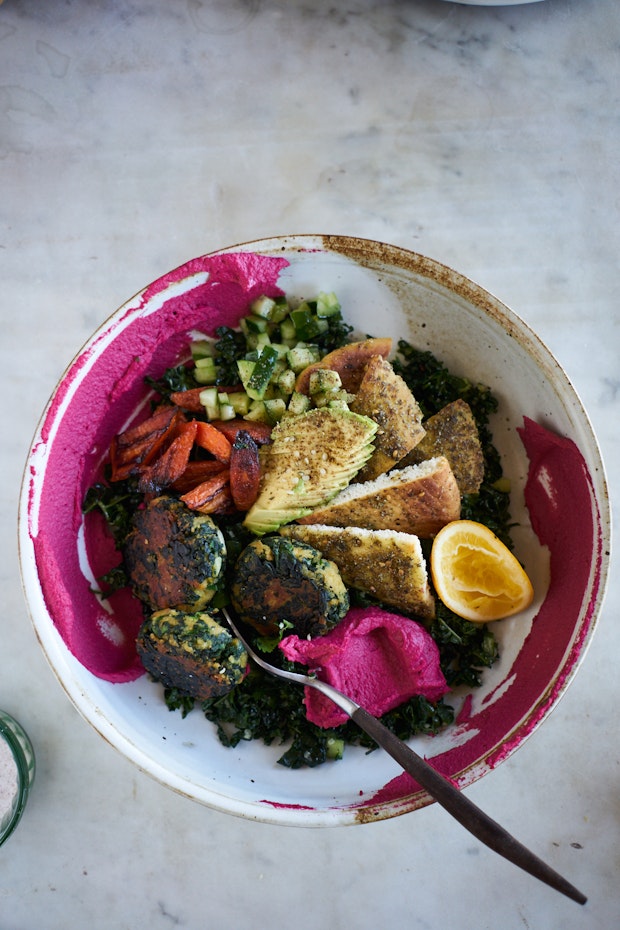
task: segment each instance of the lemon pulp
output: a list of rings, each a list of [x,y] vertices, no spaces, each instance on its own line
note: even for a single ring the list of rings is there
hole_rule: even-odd
[[[474,622],[487,622],[504,618],[520,612],[531,604],[534,594],[531,582],[523,568],[515,556],[490,529],[482,524],[467,520],[458,520],[444,526],[434,539],[430,558],[432,579],[437,595],[444,604],[457,615]]]

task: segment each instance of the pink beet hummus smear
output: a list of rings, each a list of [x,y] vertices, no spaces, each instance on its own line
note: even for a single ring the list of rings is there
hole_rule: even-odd
[[[147,415],[145,376],[158,377],[167,367],[177,364],[186,352],[192,330],[213,336],[218,326],[236,326],[252,301],[263,294],[274,297],[282,293],[277,280],[288,260],[244,252],[196,258],[156,281],[123,308],[93,338],[71,366],[45,414],[30,462],[29,525],[43,597],[62,639],[77,660],[97,677],[116,683],[134,680],[145,673],[135,648],[136,635],[143,618],[142,605],[126,590],[115,594],[107,604],[100,603],[93,594],[94,579],[114,565],[114,546],[97,518],[84,521],[81,506],[87,488],[101,477],[103,462],[113,436],[129,422]],[[34,484],[44,463],[44,479],[35,492]]]
[[[279,647],[287,659],[306,665],[319,678],[342,692],[375,716],[380,716],[418,694],[434,702],[449,690],[440,668],[438,647],[430,635],[418,622],[378,608],[352,608],[341,622],[327,634],[311,640],[292,635],[284,638]],[[314,688],[305,687],[306,715],[309,721],[324,728],[336,727],[348,721],[347,715],[330,700]]]

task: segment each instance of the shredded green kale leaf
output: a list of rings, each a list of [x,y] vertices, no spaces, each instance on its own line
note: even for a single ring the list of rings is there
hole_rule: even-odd
[[[211,699],[200,704],[205,716],[216,725],[218,737],[225,746],[233,747],[243,740],[261,739],[266,745],[291,743],[277,762],[287,768],[316,767],[329,759],[339,757],[338,746],[345,744],[363,746],[370,750],[376,748],[376,743],[352,722],[330,729],[321,728],[309,723],[306,719],[302,688],[267,674],[260,669],[253,668],[242,685],[222,697]],[[435,734],[455,719],[453,709],[441,701],[433,704],[422,697],[416,696],[383,716],[381,721],[400,738],[406,739],[417,733]],[[301,670],[296,665],[283,661],[283,666],[292,670]]]
[[[438,646],[440,654],[440,664],[448,685],[452,689],[462,685],[472,688],[481,686],[481,674],[484,669],[492,666],[499,656],[499,652],[496,638],[487,625],[472,623],[457,616],[438,600],[436,611],[436,616],[429,630]]]
[[[317,343],[324,354],[325,354],[343,346],[350,341],[349,337],[353,331],[353,327],[345,322],[339,312],[327,318],[328,322],[328,328],[326,332],[317,336],[313,341]]]
[[[143,493],[138,491],[137,482],[131,478],[111,484],[100,482],[93,485],[87,490],[82,506],[84,515],[98,510],[106,521],[114,540],[117,549],[121,549],[131,528],[134,513],[143,500]]]
[[[217,327],[216,334],[218,338],[215,344],[215,353],[214,358],[217,371],[216,385],[236,385],[240,379],[237,361],[244,358],[247,351],[247,345],[245,335],[239,331],[226,326]]]
[[[148,377],[145,378],[146,383],[157,393],[162,401],[169,401],[170,394],[192,389],[199,386],[194,377],[193,368],[189,367],[185,363],[177,366],[167,369],[159,379],[155,379]]]

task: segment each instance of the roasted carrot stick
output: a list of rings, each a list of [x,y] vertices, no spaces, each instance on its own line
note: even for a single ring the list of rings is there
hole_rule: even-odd
[[[260,478],[260,467],[258,447],[251,435],[246,430],[239,430],[233,444],[230,459],[230,491],[236,508],[241,511],[248,511],[258,496]]]
[[[179,428],[179,433],[161,455],[151,464],[146,466],[140,475],[138,483],[139,491],[159,491],[169,486],[182,475],[188,463],[194,443],[196,433],[195,420]]]
[[[171,403],[192,413],[199,413],[204,412],[204,407],[200,401],[200,395],[204,388],[203,387],[189,389],[184,391],[174,392],[170,394],[170,399]]]
[[[243,430],[249,433],[257,444],[261,445],[270,441],[272,428],[270,425],[263,423],[248,421],[241,418],[235,418],[227,421],[219,420],[212,420],[210,424],[224,434],[232,444],[239,431]]]
[[[211,423],[200,421],[192,421],[197,424],[195,441],[198,446],[210,452],[218,460],[227,464],[230,460],[231,448],[232,448],[230,440],[218,429]]]
[[[184,494],[190,491],[209,478],[227,469],[227,465],[215,459],[207,459],[198,461],[189,461],[182,475],[172,483],[171,489],[180,494]]]
[[[218,474],[212,476],[188,492],[182,495],[180,499],[191,509],[201,509],[229,484],[229,470],[228,468]]]
[[[211,514],[221,515],[235,512],[235,506],[230,493],[230,488],[226,486],[216,493],[212,498],[199,508],[196,508],[198,513]]]

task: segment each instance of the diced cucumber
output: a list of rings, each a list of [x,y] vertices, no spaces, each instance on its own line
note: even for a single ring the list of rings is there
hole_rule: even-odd
[[[219,403],[219,419],[224,420],[231,420],[235,418],[237,414],[235,409],[233,405],[229,403]]]
[[[244,415],[244,419],[253,422],[270,423],[265,407],[265,403],[262,401],[254,401],[251,405],[248,413]]]
[[[298,373],[310,365],[320,360],[320,352],[317,345],[308,345],[304,343],[299,343],[287,352],[287,361],[290,368],[296,373]]]
[[[254,370],[256,364],[256,360],[252,360],[248,358],[237,360],[237,366],[240,378],[243,385],[247,392],[247,386]]]
[[[272,347],[277,351],[279,359],[286,359],[287,354],[291,346],[281,343],[271,342]]]
[[[303,302],[299,307],[291,312],[290,317],[294,325],[297,338],[302,341],[307,341],[328,330],[328,324],[326,320],[318,317],[311,307],[307,302]]]
[[[322,392],[320,391],[318,392],[314,392],[311,396],[311,402],[318,408],[322,407],[327,406],[330,401],[334,399],[334,392],[330,391],[326,391]]]
[[[215,351],[214,344],[212,341],[205,339],[201,340],[196,340],[190,344],[190,349],[192,357],[195,361],[202,358],[212,357]]]
[[[326,406],[331,409],[344,410],[349,410],[349,403],[346,397],[332,396],[328,401]]]
[[[220,407],[218,395],[218,391],[216,387],[209,387],[202,391],[201,391],[199,396],[200,402],[205,408],[206,413],[208,420],[219,419]]]
[[[279,421],[287,410],[285,400],[279,399],[274,399],[272,400],[265,400],[264,403],[265,411],[269,422],[273,425]]]
[[[333,736],[329,736],[326,741],[326,754],[328,759],[335,760],[339,760],[343,758],[345,744],[344,739]]]
[[[246,335],[246,344],[248,348],[252,353],[255,352],[259,355],[264,345],[270,344],[270,337],[268,332],[251,332]]]
[[[305,394],[295,391],[291,396],[288,403],[287,410],[288,413],[294,415],[299,415],[306,412],[310,409],[311,403],[310,398]]]
[[[262,400],[275,399],[282,398],[282,394],[276,382],[270,381],[263,393]]]
[[[252,315],[261,317],[269,321],[272,319],[272,313],[275,306],[275,300],[264,295],[255,300],[250,307]]]
[[[316,312],[318,317],[323,318],[333,316],[341,311],[341,306],[339,300],[334,292],[319,292],[316,303]]]
[[[236,392],[232,392],[228,394],[228,400],[233,409],[238,416],[244,416],[249,412],[250,406],[250,399],[248,395],[245,391],[240,391]]]
[[[211,384],[215,383],[217,376],[217,370],[214,358],[210,356],[205,357],[200,357],[195,360],[194,376],[198,384]]]
[[[240,327],[246,334],[253,333],[259,333],[266,332],[268,327],[268,320],[260,316],[256,316],[251,314],[251,315],[244,317],[240,322]]]
[[[295,373],[291,368],[287,368],[277,377],[277,386],[284,395],[291,395],[293,392],[295,387],[296,377]]]
[[[283,343],[289,343],[293,346],[297,341],[295,326],[289,316],[280,323],[280,338]]]
[[[289,316],[290,308],[286,296],[282,295],[274,299],[274,305],[271,312],[270,320],[274,323],[279,323]]]
[[[285,296],[281,296],[276,298],[270,298],[264,295],[253,302],[250,309],[253,315],[262,317],[272,323],[278,323],[287,316],[289,312],[289,307]]]
[[[342,382],[339,373],[334,370],[326,368],[319,368],[310,373],[309,384],[309,391],[311,395],[323,392],[337,391],[341,388]]]
[[[273,373],[274,368],[278,358],[278,353],[269,345],[265,345],[256,360],[246,359],[238,360],[237,365],[243,385],[250,398],[257,400],[262,400]]]
[[[334,407],[340,409],[348,409],[349,404],[355,396],[342,389],[335,391],[322,391],[311,395],[311,399],[317,408],[325,406]]]
[[[256,334],[256,348],[260,354],[262,348],[267,345],[271,345],[271,341],[268,332],[261,332]]]
[[[285,359],[279,358],[276,361],[271,378],[271,383],[277,383],[279,377],[285,372],[289,370]]]

